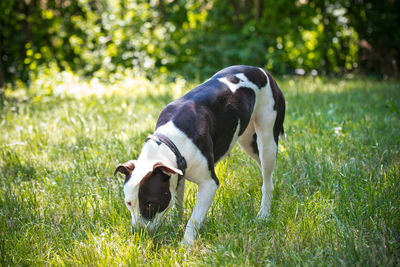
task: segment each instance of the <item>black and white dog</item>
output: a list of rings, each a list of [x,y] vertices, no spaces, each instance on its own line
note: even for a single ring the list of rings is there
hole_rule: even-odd
[[[192,243],[213,201],[219,182],[214,170],[215,164],[228,154],[237,142],[247,154],[257,161],[261,168],[263,177],[261,206],[257,216],[264,218],[268,217],[273,190],[272,174],[275,163],[279,136],[284,134],[283,125],[285,110],[285,101],[283,95],[272,76],[261,68],[246,66],[231,66],[218,72],[208,80],[195,88],[179,99],[172,102],[161,112],[154,134],[147,139],[137,160],[131,160],[117,167],[114,173],[120,172],[126,175],[124,189],[126,205],[132,216],[132,227],[145,226],[151,231],[160,223],[164,214],[173,204],[176,197],[178,207],[183,207],[185,180],[196,183],[199,188],[196,205],[186,227],[184,241],[188,244]]]

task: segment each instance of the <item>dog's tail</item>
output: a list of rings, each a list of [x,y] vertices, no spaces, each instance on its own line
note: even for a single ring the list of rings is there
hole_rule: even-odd
[[[286,135],[283,127],[285,115],[286,107],[285,99],[283,94],[276,82],[271,75],[267,72],[266,72],[269,79],[272,92],[275,102],[274,108],[276,111],[276,117],[274,125],[274,136],[276,144],[278,144],[279,137],[283,139],[281,140],[286,140]]]
[[[281,139],[282,140],[286,140],[286,134],[284,130],[283,125],[281,131],[279,135]]]

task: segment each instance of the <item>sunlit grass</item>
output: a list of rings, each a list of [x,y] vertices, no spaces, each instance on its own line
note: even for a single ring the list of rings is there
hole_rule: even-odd
[[[384,82],[361,78],[334,80],[318,78],[281,78],[279,84],[286,97],[287,107],[285,126],[287,140],[280,142],[278,160],[274,175],[275,188],[270,221],[266,222],[256,219],[261,193],[261,175],[257,165],[238,148],[234,149],[231,157],[218,164],[216,172],[222,182],[199,238],[191,249],[179,246],[188,219],[196,201],[197,186],[187,183],[184,219],[180,219],[175,209],[171,210],[158,234],[152,237],[145,233],[130,234],[128,213],[123,203],[122,180],[112,176],[113,170],[118,163],[137,157],[147,135],[153,131],[158,114],[167,103],[196,85],[182,80],[169,83],[125,74],[110,85],[91,80],[84,81],[68,74],[55,73],[51,76],[44,76],[35,81],[27,94],[23,91],[7,91],[8,101],[1,110],[0,125],[0,254],[3,265],[40,265],[44,264],[67,265],[266,265],[270,264],[287,265],[395,265],[399,263],[400,217],[400,135],[400,85],[395,82]]]

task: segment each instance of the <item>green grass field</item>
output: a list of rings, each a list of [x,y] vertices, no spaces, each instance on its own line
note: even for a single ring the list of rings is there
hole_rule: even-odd
[[[185,225],[196,202],[197,186],[187,182],[185,197],[185,215],[181,220],[175,208],[170,211],[163,226],[154,237],[143,232],[132,235],[129,228],[130,216],[123,203],[123,177],[112,177],[115,166],[120,162],[136,158],[147,135],[152,132],[159,113],[166,104],[192,88],[195,84],[181,80],[171,83],[136,78],[117,81],[111,85],[104,85],[95,80],[90,82],[65,82],[61,79],[42,79],[32,84],[29,95],[21,91],[7,92],[8,101],[0,110],[0,266],[26,265],[98,265],[201,266],[318,265],[399,266],[400,259],[400,83],[359,78],[346,79],[299,78],[288,77],[277,80],[287,100],[285,127],[287,139],[280,142],[278,158],[274,176],[275,187],[270,220],[266,222],[256,218],[261,195],[261,174],[256,164],[236,146],[230,157],[218,164],[216,170],[221,184],[199,237],[192,248],[180,247]],[[58,93],[66,89],[72,91],[78,89],[84,91],[81,95]],[[91,94],[91,90],[104,93],[96,95]]]

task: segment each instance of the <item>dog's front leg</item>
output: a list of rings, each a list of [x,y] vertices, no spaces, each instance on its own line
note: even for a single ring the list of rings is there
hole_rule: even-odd
[[[197,202],[192,214],[186,227],[186,229],[183,242],[189,245],[193,244],[195,238],[197,234],[197,231],[200,227],[205,218],[208,211],[213,201],[215,193],[218,187],[214,180],[210,178],[198,185],[199,187]]]

